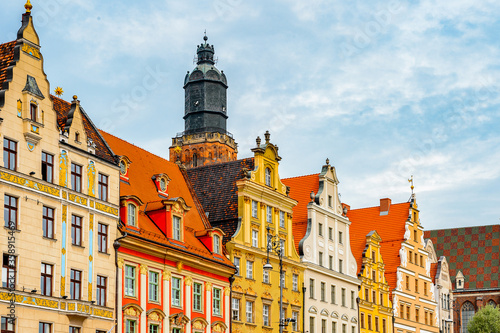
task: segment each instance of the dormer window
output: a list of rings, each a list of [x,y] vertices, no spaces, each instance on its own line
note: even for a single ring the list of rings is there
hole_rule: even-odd
[[[271,172],[270,168],[266,168],[265,171],[265,183],[267,186],[271,186]]]
[[[160,188],[162,192],[166,191],[166,180],[163,178],[161,178],[159,184],[160,184]]]
[[[121,161],[120,162],[120,173],[121,175],[125,175],[126,173],[126,167],[127,167],[125,162],[123,160]]]
[[[177,216],[173,216],[173,221],[172,225],[173,231],[172,236],[174,240],[181,241],[181,218]]]
[[[137,221],[136,206],[133,204],[129,203],[128,206],[128,213],[127,224],[130,226],[136,227],[137,225]]]
[[[130,167],[131,161],[125,156],[120,156],[119,162],[120,174],[119,172],[120,178],[120,180],[122,180],[126,182],[129,182],[129,175],[128,175]]]
[[[31,103],[30,106],[30,120],[36,122],[37,120],[37,105],[35,103]]]
[[[214,251],[213,252],[217,254],[220,254],[220,237],[219,235],[215,235],[213,236],[214,248],[213,246]]]

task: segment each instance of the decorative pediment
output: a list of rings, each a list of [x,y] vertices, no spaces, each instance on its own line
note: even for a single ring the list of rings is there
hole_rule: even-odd
[[[125,316],[138,317],[139,317],[143,310],[139,305],[133,303],[129,303],[122,307],[122,310]]]
[[[224,322],[220,321],[216,321],[211,325],[212,329],[212,332],[225,332],[227,328],[227,327]]]
[[[190,320],[185,314],[181,312],[181,313],[174,314],[168,317],[171,325],[182,326],[186,325]]]
[[[343,314],[341,318],[343,320],[348,321],[349,319],[349,317],[345,314]]]
[[[148,310],[146,314],[149,320],[160,322],[161,321],[167,316],[165,314],[161,309],[155,308]]]
[[[352,323],[357,323],[357,321],[356,317],[352,317],[351,320]]]
[[[308,311],[308,312],[313,314],[317,314],[318,312],[317,308],[315,306],[311,306]]]
[[[334,310],[331,314],[331,317],[337,319],[339,318],[339,314],[335,311]]]
[[[320,314],[325,316],[329,316],[329,312],[325,309],[322,309]]]
[[[198,317],[192,320],[192,328],[196,330],[200,330],[204,331],[205,329],[209,324],[203,317]]]

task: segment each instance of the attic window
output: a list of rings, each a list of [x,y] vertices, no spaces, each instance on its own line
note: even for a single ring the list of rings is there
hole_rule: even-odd
[[[165,178],[161,178],[159,182],[160,186],[160,190],[163,192],[167,191],[166,190],[166,182]]]
[[[172,231],[172,237],[174,240],[181,241],[182,234],[181,231],[181,218],[177,216],[173,216]]]
[[[214,250],[214,253],[219,254],[220,254],[220,239],[219,235],[215,235],[213,236],[214,248],[213,246]]]
[[[36,122],[37,120],[37,105],[35,103],[31,103],[30,106],[30,120]]]
[[[270,168],[266,168],[265,171],[265,183],[267,186],[271,186],[271,172]]]
[[[136,206],[133,204],[129,203],[128,206],[128,213],[127,224],[134,227],[137,225],[136,220],[137,222]]]
[[[120,173],[123,175],[127,174],[126,173],[126,164],[122,159],[120,162]]]
[[[75,140],[76,142],[80,142],[80,136],[79,132],[76,132],[75,135]]]

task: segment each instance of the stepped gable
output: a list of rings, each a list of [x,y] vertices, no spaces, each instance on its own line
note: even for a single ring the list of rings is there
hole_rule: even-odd
[[[101,135],[88,116],[81,106],[80,110],[83,116],[83,122],[85,129],[87,137],[91,139],[96,146],[95,151],[95,155],[113,164],[117,164],[116,163],[113,152]],[[70,103],[50,94],[50,97],[53,103],[53,108],[57,115],[57,121],[59,129],[63,130],[65,126],[68,114],[71,108],[71,103]]]
[[[483,226],[433,230],[425,231],[424,236],[427,239],[431,239],[434,245],[437,256],[445,256],[449,265],[450,276],[453,284],[455,284],[455,278],[459,270],[465,275],[464,285],[464,289],[480,289],[499,288],[500,274],[500,225]]]
[[[1,90],[4,82],[7,78],[7,70],[14,60],[14,48],[16,44],[16,41],[11,41],[11,42],[0,44],[0,88]]]
[[[195,192],[201,203],[205,212],[208,213],[208,219],[212,226],[220,228],[226,233],[223,240],[224,244],[230,239],[237,229],[238,211],[238,191],[236,181],[244,177],[244,169],[250,170],[254,169],[254,158],[245,159],[193,168],[187,170],[187,174]]]
[[[293,228],[294,244],[298,252],[299,250],[299,244],[306,234],[307,230],[308,214],[307,207],[311,200],[310,193],[312,192],[317,193],[319,186],[319,173],[310,175],[289,178],[281,179],[282,183],[290,188],[289,196],[299,203],[293,208]]]
[[[225,256],[211,253],[195,235],[195,232],[211,228],[209,221],[205,218],[204,212],[195,195],[190,189],[189,182],[183,170],[177,165],[134,145],[103,131],[99,131],[118,156],[126,156],[131,162],[128,173],[129,182],[120,181],[120,197],[133,196],[137,197],[144,203],[139,209],[138,219],[140,228],[140,237],[160,243],[165,246],[191,252],[203,256],[209,260],[215,261],[220,264],[233,265]],[[147,205],[148,211],[163,207],[161,198],[151,177],[163,173],[169,176],[168,188],[168,194],[171,201],[182,197],[187,205],[192,208],[185,213],[184,222],[184,242],[180,244],[167,238],[156,225],[146,215],[144,211]]]
[[[375,229],[382,239],[381,246],[381,253],[385,266],[385,276],[389,285],[392,290],[396,288],[397,280],[397,268],[402,264],[399,255],[399,251],[404,240],[405,228],[405,224],[408,218],[410,207],[410,202],[405,203],[391,204],[388,215],[380,215],[380,206],[359,209],[349,210],[347,216],[351,222],[350,231],[351,249],[356,259],[358,266],[358,272],[362,265],[362,253],[366,244],[366,235]]]

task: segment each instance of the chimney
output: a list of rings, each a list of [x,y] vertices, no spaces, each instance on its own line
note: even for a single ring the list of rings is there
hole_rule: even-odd
[[[391,203],[391,199],[387,198],[383,198],[385,199],[380,199],[380,216],[384,215],[388,215]]]

